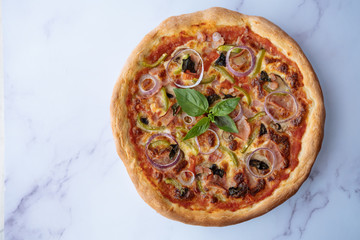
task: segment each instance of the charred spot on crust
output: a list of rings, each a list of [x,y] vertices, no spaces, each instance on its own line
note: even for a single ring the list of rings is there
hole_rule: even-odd
[[[264,124],[262,122],[260,128],[259,136],[261,136],[265,134],[267,134],[267,130]]]
[[[182,66],[182,71],[185,72],[188,70],[189,71],[192,73],[196,73],[195,67],[195,63],[191,60],[191,57],[187,57],[189,58],[183,59]]]
[[[229,195],[232,197],[237,198],[244,197],[248,191],[248,187],[246,183],[244,182],[240,183],[237,187],[230,187],[229,190]]]
[[[220,99],[220,96],[216,94],[212,94],[212,95],[207,96],[207,100],[209,104],[209,106],[216,101]]]
[[[226,64],[226,57],[224,53],[221,53],[219,57],[215,62],[215,65],[222,66],[224,66],[225,68]]]
[[[289,69],[288,65],[285,63],[281,63],[281,64],[278,68],[279,71],[286,74],[288,73],[288,69]]]
[[[221,177],[223,177],[225,173],[225,171],[223,169],[219,168],[218,167],[216,164],[213,164],[209,169],[212,171],[213,175],[217,175]]]
[[[255,195],[259,192],[265,188],[265,180],[263,179],[259,179],[257,182],[257,183],[256,187],[255,187],[251,189],[250,190],[250,194],[254,196]]]

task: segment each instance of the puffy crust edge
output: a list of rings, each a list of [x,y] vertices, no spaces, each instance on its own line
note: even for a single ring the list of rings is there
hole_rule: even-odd
[[[144,38],[132,52],[123,68],[113,91],[110,110],[111,114],[111,123],[117,151],[125,166],[140,196],[153,208],[159,213],[169,218],[189,224],[208,226],[224,226],[239,223],[264,214],[282,203],[297,192],[310,173],[312,166],[321,147],[325,117],[325,111],[321,89],[317,78],[308,60],[296,42],[276,25],[261,17],[250,16],[219,7],[215,7],[202,11],[168,18],[148,34]],[[129,83],[134,79],[136,73],[140,68],[138,60],[143,58],[146,51],[158,43],[161,36],[175,34],[201,22],[217,25],[248,25],[256,33],[263,37],[270,39],[288,58],[297,63],[303,75],[303,80],[307,96],[314,102],[308,113],[307,128],[302,140],[302,147],[299,157],[299,164],[291,174],[289,178],[281,183],[271,196],[253,205],[236,211],[220,210],[209,213],[205,211],[190,210],[173,203],[161,195],[154,185],[149,182],[136,162],[137,156],[136,152],[130,141],[129,134],[130,125],[127,120],[127,110],[126,101]]]

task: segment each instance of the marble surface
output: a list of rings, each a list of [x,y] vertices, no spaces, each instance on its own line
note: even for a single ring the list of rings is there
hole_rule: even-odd
[[[357,73],[359,69],[360,37],[360,1],[339,0],[335,1],[308,0],[280,1],[156,1],[90,1],[2,0],[3,23],[5,116],[5,239],[88,239],[209,239],[360,239],[360,176],[359,129],[360,115],[358,103],[360,80]],[[116,153],[110,126],[109,113],[110,96],[117,77],[128,55],[145,34],[167,17],[204,9],[212,6],[222,6],[248,14],[264,16],[278,25],[291,35],[300,45],[313,65],[323,89],[327,114],[323,146],[309,178],[292,198],[266,215],[238,225],[221,228],[207,228],[187,225],[164,218],[144,203],[137,193]]]

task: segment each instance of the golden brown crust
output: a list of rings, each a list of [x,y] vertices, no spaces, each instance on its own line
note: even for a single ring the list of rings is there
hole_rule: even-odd
[[[111,104],[111,121],[117,152],[124,163],[131,178],[140,196],[159,213],[169,218],[191,224],[207,226],[224,226],[241,222],[261,215],[269,211],[283,202],[295,193],[308,176],[321,146],[325,116],[325,112],[321,89],[316,76],[309,62],[296,42],[278,27],[264,18],[244,15],[240,13],[217,7],[202,11],[179,16],[171,17],[164,21],[156,28],[148,34],[144,38],[134,50],[128,59],[114,88]],[[304,90],[313,103],[309,108],[306,131],[302,139],[302,147],[299,157],[299,164],[286,180],[282,181],[279,187],[267,198],[250,206],[236,211],[220,210],[210,213],[203,211],[194,211],[175,204],[164,198],[158,190],[147,179],[141,172],[142,171],[136,161],[137,157],[136,152],[131,143],[129,133],[130,125],[127,119],[127,111],[126,102],[129,84],[135,77],[135,73],[141,68],[137,60],[144,58],[144,53],[158,43],[160,36],[171,36],[202,22],[217,25],[249,26],[255,33],[270,40],[286,56],[297,64],[303,76]]]

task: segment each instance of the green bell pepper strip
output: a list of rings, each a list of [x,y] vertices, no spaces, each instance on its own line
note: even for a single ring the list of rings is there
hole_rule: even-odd
[[[197,187],[201,193],[206,194],[206,192],[203,187],[201,181],[202,180],[197,180],[196,183]]]
[[[168,141],[164,140],[158,140],[153,142],[149,145],[154,148],[159,146],[163,146],[168,147],[170,146],[170,143]]]
[[[165,127],[163,126],[160,127],[147,125],[142,122],[141,123],[141,119],[140,115],[138,115],[137,120],[137,125],[139,128],[143,130],[152,132],[153,131],[161,131],[165,129]]]
[[[267,114],[263,111],[262,111],[260,112],[259,112],[252,117],[247,119],[248,122],[250,123],[255,121],[261,117]]]
[[[230,50],[232,48],[236,46],[234,45],[222,45],[218,47],[217,50],[222,52],[226,52]],[[241,53],[239,52],[243,49],[239,48],[236,48],[231,51],[235,53]]]
[[[169,55],[166,53],[164,53],[157,61],[151,64],[147,63],[144,61],[141,62],[141,65],[145,67],[152,68],[156,67],[162,63],[166,58]]]
[[[226,69],[222,66],[220,66],[212,65],[215,70],[219,72],[222,76],[229,80],[231,83],[235,83],[235,80],[234,79]]]
[[[220,146],[219,148],[220,150],[225,152],[229,155],[231,160],[236,167],[238,167],[239,164],[238,159],[235,153],[229,149],[223,146]]]
[[[164,106],[165,113],[169,108],[169,101],[165,87],[162,87],[160,91],[161,93],[162,98]]]
[[[256,128],[250,136],[247,142],[244,146],[242,150],[241,149],[241,153],[245,153],[256,138],[259,134],[260,130],[259,126],[258,128]]]
[[[212,75],[206,78],[203,78],[200,83],[201,84],[206,84],[210,83],[214,81],[216,77],[215,75]],[[198,79],[196,78],[192,80],[194,81],[192,82],[196,83]]]
[[[257,56],[257,60],[255,64],[255,67],[253,71],[250,75],[251,78],[255,77],[260,71],[261,70],[262,62],[266,52],[265,49],[261,49],[258,54]]]
[[[170,178],[166,178],[165,181],[166,184],[170,184],[174,186],[176,188],[180,190],[182,189],[182,185],[177,181],[174,179]]]
[[[244,89],[238,86],[234,86],[234,88],[235,88],[241,92],[242,93],[243,93],[246,99],[246,104],[247,102],[248,106],[250,106],[252,101],[250,96],[248,92]]]

